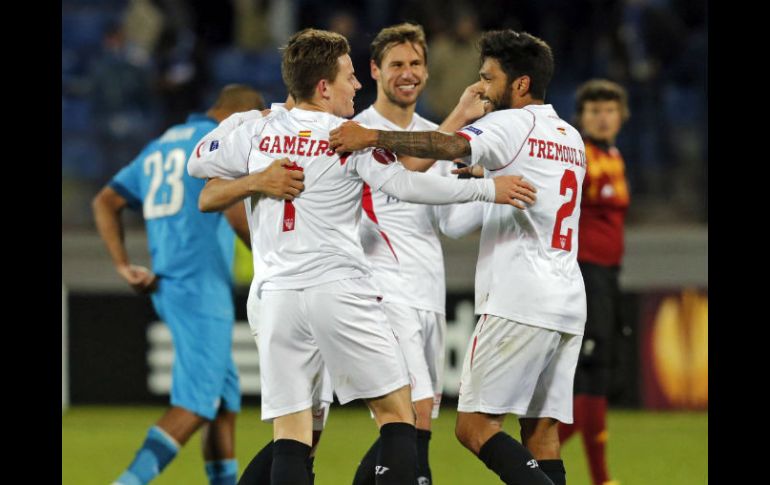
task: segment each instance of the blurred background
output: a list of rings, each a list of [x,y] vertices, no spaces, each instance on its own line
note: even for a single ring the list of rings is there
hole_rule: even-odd
[[[99,189],[149,141],[192,111],[204,111],[222,86],[235,82],[249,84],[261,91],[267,103],[284,101],[286,94],[281,77],[279,47],[299,28],[314,27],[337,31],[349,39],[354,65],[363,88],[356,97],[356,111],[364,110],[375,98],[376,86],[369,74],[369,43],[382,27],[404,21],[420,23],[427,33],[430,78],[416,110],[425,117],[439,123],[453,106],[464,88],[478,79],[479,60],[475,42],[483,30],[506,28],[527,31],[546,40],[554,51],[556,70],[546,98],[565,121],[573,119],[575,87],[590,78],[605,77],[628,89],[631,114],[616,143],[624,157],[631,196],[621,283],[623,291],[623,342],[618,352],[610,404],[616,409],[705,411],[708,405],[708,191],[707,12],[704,0],[552,0],[491,2],[443,0],[62,0],[62,409],[77,405],[166,404],[173,353],[168,332],[154,314],[149,299],[133,295],[114,270],[93,225],[90,202]],[[478,238],[477,234],[458,240],[443,239],[447,273],[447,399],[456,395],[462,358],[475,321],[472,302]],[[259,384],[256,351],[245,321],[245,302],[251,262],[241,249],[235,270],[238,283],[237,318],[234,347],[246,404],[258,404]],[[141,216],[126,211],[128,251],[136,264],[150,265]]]

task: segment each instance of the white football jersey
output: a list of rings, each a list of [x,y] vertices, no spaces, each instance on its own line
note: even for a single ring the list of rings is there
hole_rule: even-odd
[[[511,206],[489,204],[485,207],[475,285],[476,313],[494,315],[527,324],[578,335],[583,334],[586,317],[586,300],[583,279],[577,262],[578,228],[582,186],[586,168],[584,143],[576,129],[558,117],[551,105],[529,105],[521,109],[500,110],[488,114],[457,132],[470,141],[472,162],[489,170],[491,175],[521,175],[537,188],[537,202],[524,211]]]
[[[304,110],[296,107],[289,111],[277,110],[263,118],[246,121],[222,138],[204,137],[203,149],[192,154],[188,163],[188,170],[192,176],[233,179],[266,169],[275,159],[287,157],[295,163],[295,169],[304,171],[305,190],[292,202],[263,196],[252,203],[248,213],[255,273],[252,291],[301,289],[343,279],[371,276],[371,267],[363,252],[359,232],[364,182],[376,191],[389,181],[404,180],[403,186],[411,189],[397,190],[416,200],[423,198],[416,189],[434,185],[427,175],[407,172],[391,152],[381,149],[370,149],[340,156],[330,149],[329,132],[346,120],[328,113]],[[445,201],[494,200],[494,184],[462,184],[460,179],[428,191]]]
[[[445,314],[445,279],[443,255],[438,233],[439,227],[439,215],[438,206],[419,204],[401,201],[381,191],[373,191],[365,186],[363,204],[366,216],[362,217],[361,228],[361,239],[365,253],[373,267],[375,283],[383,293],[384,300]],[[373,105],[352,118],[370,128],[393,131],[433,131],[439,126],[415,113],[409,126],[404,129],[393,123],[376,111]],[[448,161],[438,161],[426,172],[449,177],[453,164]]]

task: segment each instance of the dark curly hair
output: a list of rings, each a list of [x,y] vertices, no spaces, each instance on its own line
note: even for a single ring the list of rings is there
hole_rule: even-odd
[[[485,32],[480,39],[479,44],[482,62],[488,57],[498,61],[506,75],[508,83],[521,76],[526,75],[530,77],[530,94],[535,99],[544,100],[546,89],[552,77],[554,68],[554,61],[551,49],[545,41],[526,32],[518,32],[508,29]]]

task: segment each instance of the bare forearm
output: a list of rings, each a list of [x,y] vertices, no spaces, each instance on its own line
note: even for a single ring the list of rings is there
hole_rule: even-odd
[[[455,109],[446,118],[436,130],[446,133],[453,133],[465,126],[469,122],[462,112],[461,110]]]
[[[394,152],[424,158],[451,160],[469,155],[471,151],[469,142],[460,136],[447,134],[436,131],[400,132],[376,130],[377,136],[375,146],[388,149]]]
[[[245,207],[243,203],[235,204],[226,210],[224,212],[226,218],[236,234],[247,247],[251,248],[250,234]]]
[[[228,180],[216,178],[210,179],[206,184],[201,192],[199,199],[199,209],[203,212],[215,212],[222,211],[228,208],[247,197],[254,195],[257,191],[257,178],[251,175],[232,180]]]
[[[103,240],[113,262],[116,267],[129,264],[129,260],[126,248],[124,242],[124,228],[120,216],[120,212],[106,205],[97,201],[92,205],[95,223],[98,232]]]

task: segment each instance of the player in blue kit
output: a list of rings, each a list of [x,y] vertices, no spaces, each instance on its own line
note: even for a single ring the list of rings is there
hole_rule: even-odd
[[[234,252],[234,235],[228,221],[247,244],[249,235],[243,203],[234,205],[222,213],[201,213],[198,208],[199,195],[206,181],[188,176],[186,163],[191,153],[204,148],[198,140],[234,112],[245,118],[258,115],[264,103],[260,94],[247,86],[232,85],[224,88],[213,106],[205,114],[191,114],[185,123],[171,127],[160,137],[150,143],[101,190],[92,203],[97,228],[107,247],[117,271],[136,292],[150,294],[155,310],[171,331],[175,352],[172,376],[171,407],[150,430],[132,462],[115,483],[122,485],[146,484],[162,471],[197,429],[202,428],[203,454],[210,485],[235,485],[238,471],[234,448],[235,415],[240,409],[240,393],[237,370],[231,352],[234,311],[231,271]],[[286,170],[279,160],[266,170],[249,176],[247,181],[254,192],[290,200],[303,189],[301,172]],[[141,211],[146,222],[147,238],[152,261],[152,270],[131,264],[123,240],[122,210],[126,207]],[[205,146],[206,150],[215,150],[216,146]]]

